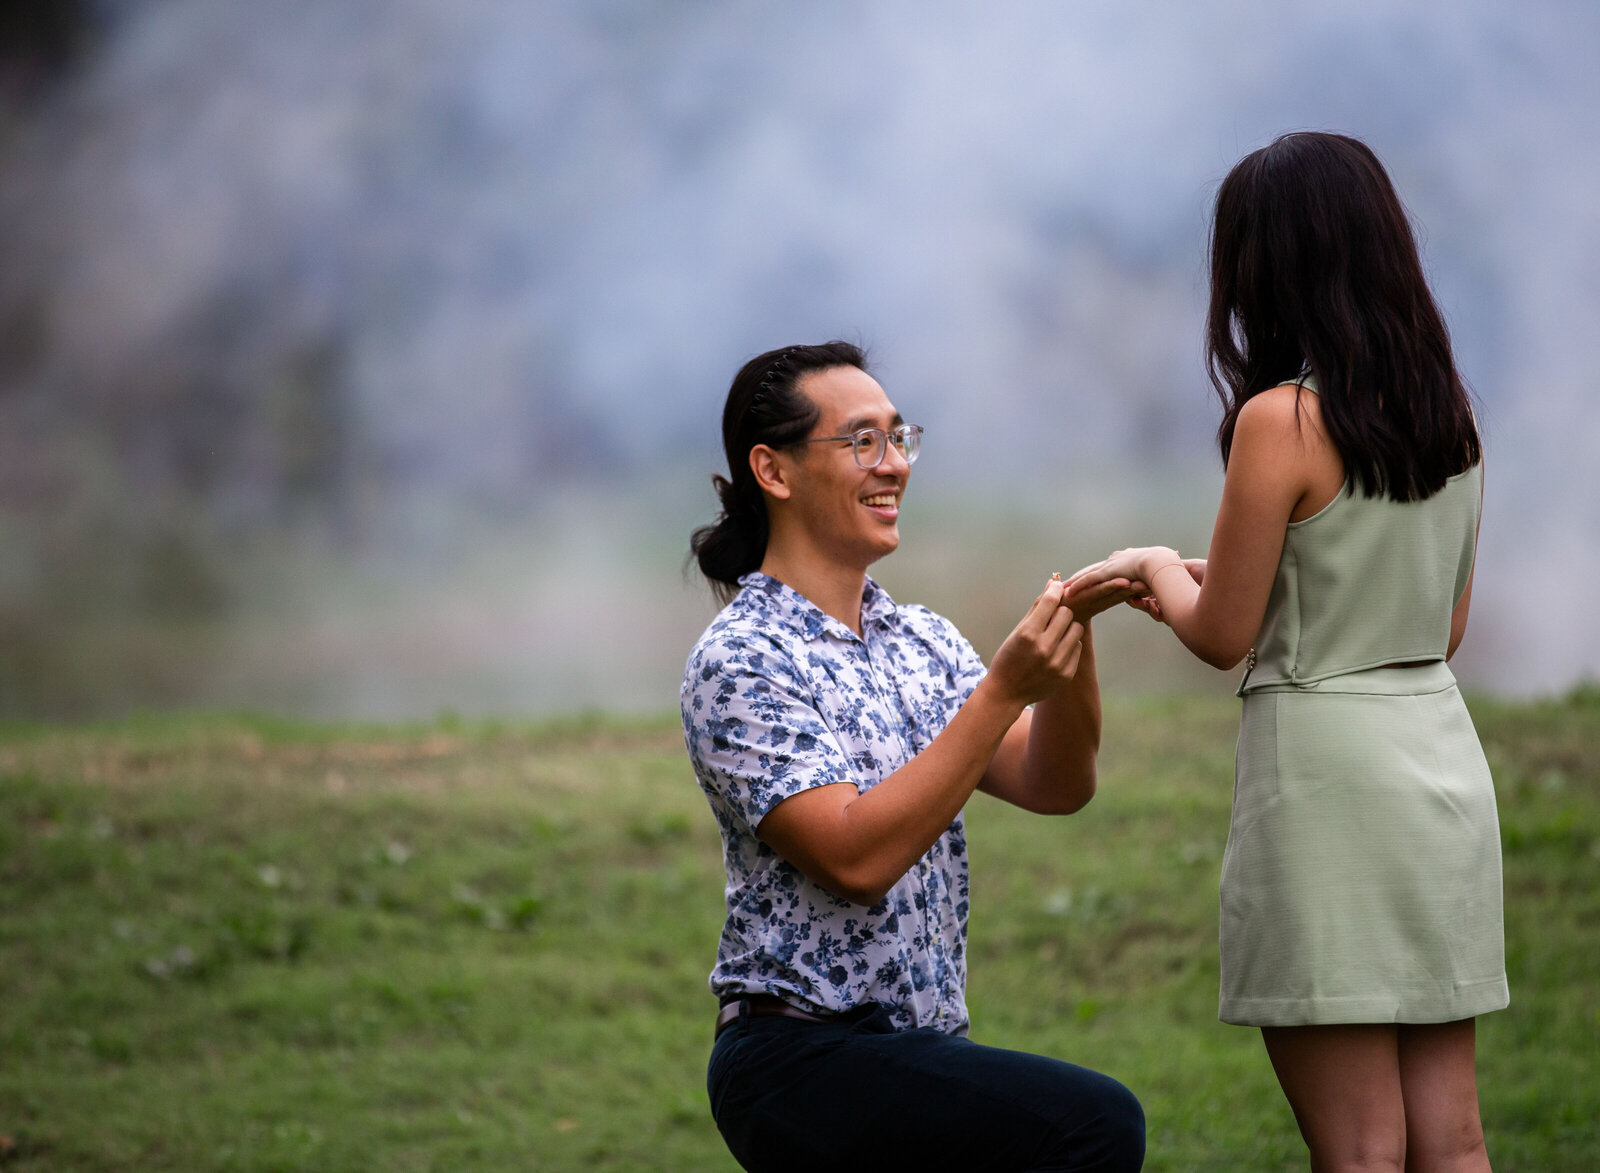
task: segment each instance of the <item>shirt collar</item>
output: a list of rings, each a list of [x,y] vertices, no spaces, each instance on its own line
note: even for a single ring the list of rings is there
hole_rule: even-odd
[[[839,639],[857,639],[856,634],[845,624],[824,612],[808,599],[784,583],[759,571],[739,577],[739,585],[749,591],[758,592],[765,600],[771,612],[794,628],[805,640],[810,641],[825,633]],[[889,594],[869,576],[865,579],[862,607],[863,632],[872,624],[888,624],[897,613],[896,605]]]

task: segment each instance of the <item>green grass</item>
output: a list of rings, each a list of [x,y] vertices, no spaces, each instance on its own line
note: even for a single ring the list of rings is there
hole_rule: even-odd
[[[703,1081],[712,1007],[704,982],[720,925],[722,880],[717,837],[672,723],[589,718],[536,726],[447,721],[411,727],[308,726],[254,718],[154,718],[93,727],[0,726],[0,1170],[251,1170],[734,1169],[709,1119]],[[968,809],[974,878],[970,989],[976,1039],[1060,1056],[1114,1073],[1139,1094],[1149,1114],[1151,1170],[1303,1169],[1303,1151],[1255,1032],[1216,1023],[1216,882],[1227,820],[1235,704],[1200,698],[1112,702],[1108,709],[1100,797],[1071,820],[1037,819],[981,798]],[[1600,693],[1587,689],[1559,702],[1473,705],[1500,790],[1512,1007],[1480,1024],[1480,1083],[1491,1152],[1500,1173],[1594,1169],[1600,1156],[1600,983]]]

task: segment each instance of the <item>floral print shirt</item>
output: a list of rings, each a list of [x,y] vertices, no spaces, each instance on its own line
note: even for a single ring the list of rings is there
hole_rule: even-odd
[[[815,1011],[842,1012],[869,1001],[884,1005],[900,1028],[927,1026],[958,1034],[967,1031],[965,989],[968,876],[965,834],[960,814],[882,900],[868,908],[822,889],[755,836],[762,818],[784,799],[814,787],[848,781],[864,793],[930,745],[977,686],[987,670],[973,648],[948,621],[921,606],[899,606],[869,577],[862,604],[862,638],[777,579],[756,572],[739,579],[742,589],[707,629],[689,657],[680,698],[688,754],[720,828],[727,876],[727,916],[709,985],[720,998],[762,992]]]

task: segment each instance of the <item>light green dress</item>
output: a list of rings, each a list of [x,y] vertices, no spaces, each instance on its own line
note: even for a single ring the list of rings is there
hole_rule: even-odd
[[[1498,823],[1491,774],[1445,658],[1452,610],[1471,574],[1482,482],[1481,464],[1461,473],[1425,501],[1406,503],[1345,491],[1315,516],[1290,524],[1251,668],[1239,690],[1244,699],[1230,832],[1221,870],[1221,1020],[1260,1026],[1350,1023],[1431,1023],[1471,1017],[1507,1006]]]

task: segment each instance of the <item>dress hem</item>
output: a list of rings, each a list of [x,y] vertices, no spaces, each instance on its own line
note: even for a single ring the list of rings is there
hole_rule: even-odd
[[[1218,1020],[1231,1025],[1266,1027],[1315,1025],[1392,1024],[1426,1025],[1457,1021],[1504,1009],[1509,1005],[1509,988],[1504,976],[1457,985],[1455,1001],[1441,1008],[1437,989],[1410,999],[1404,997],[1300,998],[1245,998],[1223,999],[1219,1004]]]

